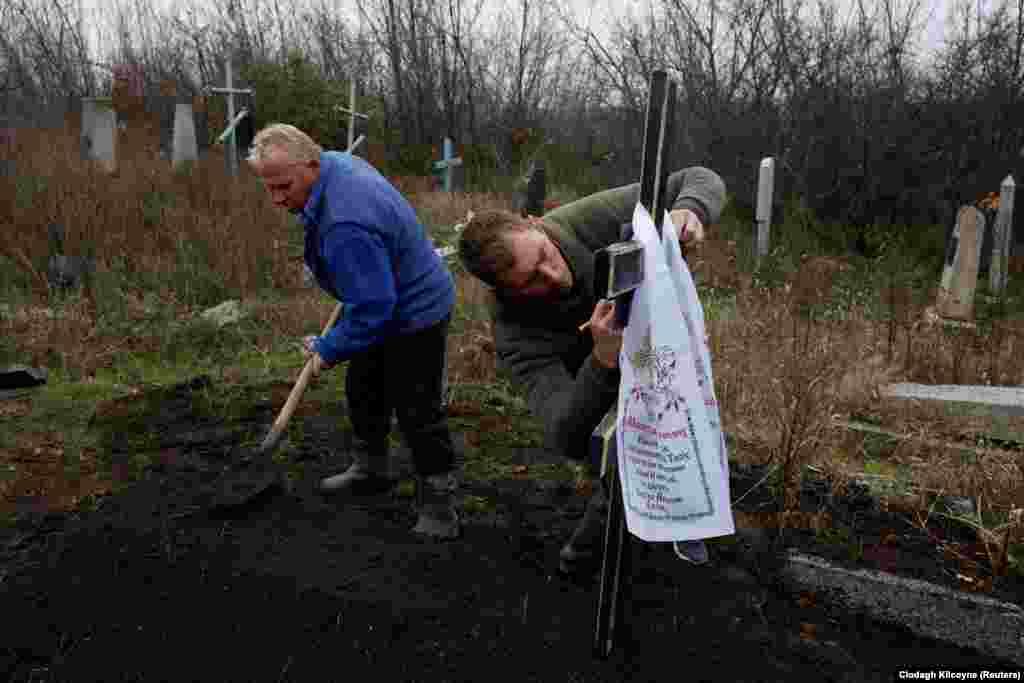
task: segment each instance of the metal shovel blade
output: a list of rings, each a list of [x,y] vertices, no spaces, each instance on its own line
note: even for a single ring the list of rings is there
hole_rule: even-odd
[[[272,428],[256,451],[231,468],[216,484],[211,507],[211,512],[237,508],[268,499],[284,492],[284,475],[283,468],[272,461],[271,456],[281,441],[283,434],[283,429]]]
[[[279,470],[275,467],[252,466],[247,469],[235,472],[221,481],[215,492],[213,501],[210,507],[210,512],[216,514],[238,509],[250,504],[260,504],[284,492],[283,478]]]
[[[279,444],[290,420],[313,374],[313,359],[309,359],[305,365],[272,427],[258,449],[241,463],[223,476],[215,487],[210,513],[222,512],[256,503],[285,491],[283,467],[272,462],[271,456]],[[334,309],[321,334],[325,335],[335,324],[342,311],[343,306],[340,302]]]

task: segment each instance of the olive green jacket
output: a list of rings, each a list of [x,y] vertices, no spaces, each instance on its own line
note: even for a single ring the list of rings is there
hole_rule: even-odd
[[[512,382],[525,392],[529,410],[545,422],[545,449],[576,460],[585,459],[590,434],[617,399],[620,371],[602,367],[592,358],[593,342],[589,332],[579,332],[578,327],[590,318],[597,301],[594,292],[594,252],[620,239],[621,225],[631,222],[638,197],[639,183],[593,194],[549,212],[543,217],[544,229],[562,253],[572,271],[575,280],[568,298],[555,303],[548,301],[510,301],[496,295],[493,311],[496,349],[499,370],[511,376]],[[716,173],[704,167],[691,167],[670,175],[667,195],[676,197],[670,209],[687,208],[697,213],[705,227],[718,222],[725,200],[725,184]]]

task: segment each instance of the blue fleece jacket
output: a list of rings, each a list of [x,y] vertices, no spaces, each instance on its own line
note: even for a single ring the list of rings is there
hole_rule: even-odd
[[[330,364],[341,362],[392,335],[412,332],[436,324],[450,314],[455,298],[454,280],[408,202],[380,173],[362,159],[343,152],[326,151],[321,154],[319,177],[298,217],[305,227],[305,261],[321,287],[345,305],[344,314],[332,331],[317,340],[313,349]]]

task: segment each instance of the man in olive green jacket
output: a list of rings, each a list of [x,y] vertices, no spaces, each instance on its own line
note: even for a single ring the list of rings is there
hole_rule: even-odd
[[[510,212],[490,210],[474,213],[462,231],[458,254],[467,270],[494,290],[493,320],[498,365],[525,392],[528,408],[545,422],[545,448],[571,459],[587,462],[589,436],[617,399],[620,379],[618,359],[623,333],[615,324],[614,303],[596,300],[594,282],[594,252],[620,240],[622,224],[631,223],[640,185],[634,184],[593,194],[547,213],[543,218],[523,218]],[[704,227],[718,222],[725,200],[725,186],[718,174],[704,167],[690,167],[669,176],[670,215],[681,243],[702,240]],[[561,553],[561,570],[568,572],[592,565],[597,553],[606,501],[602,487],[596,485],[581,522]],[[698,565],[708,561],[703,542],[675,543],[677,555]],[[585,322],[591,323],[585,331],[578,329]]]

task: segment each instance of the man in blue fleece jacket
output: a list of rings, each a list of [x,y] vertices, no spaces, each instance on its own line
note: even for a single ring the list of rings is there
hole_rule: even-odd
[[[395,483],[388,473],[388,438],[393,413],[411,450],[418,479],[419,517],[414,532],[437,538],[457,538],[461,529],[452,501],[456,486],[454,453],[442,401],[447,332],[456,295],[453,279],[406,199],[379,173],[362,159],[347,153],[326,151],[302,131],[288,124],[272,124],[254,137],[248,162],[262,180],[275,205],[296,215],[305,228],[305,261],[320,287],[345,305],[343,317],[327,335],[303,339],[307,356],[313,356],[315,375],[347,360],[346,393],[354,435],[352,463],[347,470],[320,482],[323,493],[349,492],[355,494],[385,491]]]

